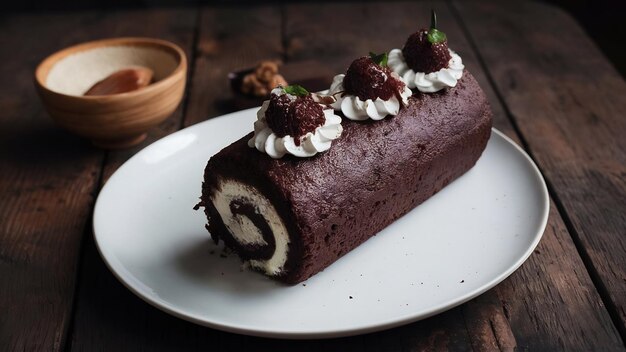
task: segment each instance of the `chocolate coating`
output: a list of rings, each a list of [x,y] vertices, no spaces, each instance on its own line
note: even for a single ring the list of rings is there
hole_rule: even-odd
[[[202,198],[209,221],[208,228],[214,240],[223,239],[228,247],[237,248],[234,240],[223,224],[210,199],[216,188],[218,177],[230,178],[254,186],[270,200],[286,225],[290,238],[288,257],[282,274],[274,278],[293,285],[319,272],[348,252],[430,197],[471,168],[476,162],[485,148],[491,132],[492,114],[486,97],[473,77],[466,71],[456,87],[431,94],[418,93],[410,99],[409,105],[397,115],[380,121],[369,120],[362,122],[343,119],[343,134],[328,151],[309,158],[286,157],[274,159],[247,145],[249,134],[225,148],[210,159],[205,169]]]
[[[303,97],[299,97],[293,102],[285,95],[276,95],[272,94],[266,114],[267,124],[278,137],[282,137],[289,135],[293,137],[295,145],[300,145],[300,137],[305,135],[309,132],[314,132],[317,127],[322,126],[325,122],[325,118],[322,107],[319,103],[314,102],[310,94]]]
[[[428,30],[423,29],[409,36],[402,50],[403,55],[409,67],[416,72],[421,72],[428,73],[435,72],[447,67],[451,57],[448,49],[447,40],[440,43],[433,44],[429,42],[427,38]]]
[[[385,100],[389,100],[395,94],[401,102],[400,92],[404,89],[405,84],[400,80],[393,77],[392,72],[388,67],[382,67],[378,65],[369,57],[361,57],[350,64],[343,81],[345,93],[357,96],[364,101],[368,99],[375,100],[378,98]]]

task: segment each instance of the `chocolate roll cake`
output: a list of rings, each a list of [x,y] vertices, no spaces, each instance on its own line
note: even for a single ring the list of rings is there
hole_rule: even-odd
[[[470,169],[476,162],[485,148],[491,132],[492,113],[485,95],[472,75],[465,70],[454,84],[436,92],[425,93],[417,89],[413,95],[399,75],[386,66],[386,58],[372,57],[357,59],[347,74],[336,76],[330,92],[337,99],[326,103],[342,113],[343,119],[333,113],[329,106],[315,105],[310,94],[290,94],[286,89],[277,88],[259,111],[255,131],[238,140],[211,157],[205,169],[201,200],[208,218],[208,229],[215,242],[221,240],[253,268],[284,283],[295,284],[316,274],[414,208]]]
[[[281,281],[292,284],[300,282],[317,273],[415,207],[471,168],[479,158],[490,136],[492,114],[486,98],[475,79],[466,71],[455,88],[432,94],[420,93],[409,99],[409,105],[393,117],[379,121],[369,120],[364,122],[344,121],[342,134],[328,151],[309,158],[286,157],[274,159],[248,146],[252,133],[235,142],[212,157],[206,166],[201,199],[208,217],[208,230],[215,241],[222,240],[253,267]]]

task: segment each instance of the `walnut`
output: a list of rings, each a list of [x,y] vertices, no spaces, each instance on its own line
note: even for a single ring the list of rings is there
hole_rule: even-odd
[[[268,61],[264,61],[259,64],[255,70],[255,74],[260,81],[266,83],[270,82],[274,76],[278,73],[278,65],[274,62]]]
[[[252,94],[253,91],[256,86],[260,86],[262,85],[254,74],[249,74],[245,76],[244,77],[242,83],[241,89],[242,93],[247,94]]]
[[[278,63],[271,61],[264,61],[259,63],[253,72],[248,74],[243,78],[241,90],[245,94],[250,94],[261,97],[267,96],[271,90],[278,86],[287,86],[288,84],[282,75],[278,74]]]

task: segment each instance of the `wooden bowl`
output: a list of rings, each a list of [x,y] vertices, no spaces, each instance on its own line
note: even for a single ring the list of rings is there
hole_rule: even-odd
[[[56,122],[65,128],[77,134],[90,139],[95,145],[106,148],[123,148],[138,144],[146,138],[147,131],[160,123],[170,116],[180,103],[185,89],[187,62],[184,52],[177,45],[163,40],[146,38],[116,38],[88,42],[67,48],[53,54],[42,61],[37,68],[35,74],[35,83],[40,96],[47,111]],[[118,94],[95,96],[87,96],[83,95],[91,86],[115,72],[130,66],[144,66],[154,71],[153,83],[138,90]]]

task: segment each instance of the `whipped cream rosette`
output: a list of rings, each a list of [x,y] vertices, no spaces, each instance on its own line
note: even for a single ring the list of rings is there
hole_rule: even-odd
[[[328,93],[336,98],[336,102],[330,105],[336,110],[340,110],[346,118],[353,120],[365,120],[369,118],[379,121],[389,115],[397,115],[401,107],[408,105],[408,99],[413,94],[400,77],[389,69],[386,64],[387,54],[379,55],[370,54],[370,57],[363,57],[356,60],[352,63],[345,74],[340,74],[335,76]]]
[[[249,146],[267,154],[273,158],[281,158],[286,154],[291,154],[297,157],[310,157],[329,149],[333,140],[339,138],[342,132],[341,117],[335,115],[332,108],[328,108],[314,101],[312,96],[304,88],[297,86],[289,86],[285,88],[279,87],[272,90],[270,99],[264,102],[257,114],[257,120],[254,124],[254,135],[248,142]]]
[[[410,88],[416,88],[421,92],[432,93],[448,87],[454,87],[461,78],[465,67],[460,56],[448,48],[446,35],[437,29],[436,16],[433,11],[430,29],[422,29],[408,37],[403,49],[394,49],[389,52],[388,64],[392,71],[399,75]]]

